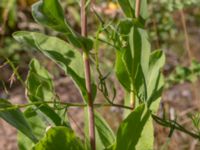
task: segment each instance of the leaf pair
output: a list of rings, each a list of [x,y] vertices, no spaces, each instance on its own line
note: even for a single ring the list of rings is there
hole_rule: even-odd
[[[120,35],[121,41],[119,38],[120,45],[116,52],[116,56],[115,71],[118,79],[123,86],[127,92],[134,92],[139,100],[148,102],[156,91],[156,88],[159,81],[157,81],[161,76],[160,69],[164,66],[165,58],[163,52],[159,50],[155,51],[151,53],[150,51],[151,47],[148,38],[148,36],[146,31],[129,20],[124,20],[119,23],[118,28]]]

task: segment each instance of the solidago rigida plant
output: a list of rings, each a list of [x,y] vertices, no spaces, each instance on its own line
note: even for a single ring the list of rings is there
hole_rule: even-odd
[[[165,62],[165,58],[164,53],[160,50],[151,51],[151,46],[145,26],[145,22],[148,17],[147,0],[117,0],[124,14],[124,18],[120,19],[117,24],[112,25],[109,29],[105,28],[100,32],[105,32],[109,35],[110,34],[112,46],[116,54],[115,66],[114,70],[117,78],[126,92],[123,105],[115,104],[105,93],[105,103],[101,104],[95,103],[96,93],[98,89],[96,83],[90,70],[91,65],[90,58],[96,41],[104,42],[98,39],[98,34],[94,37],[87,37],[87,12],[90,10],[94,15],[96,13],[93,7],[94,2],[87,2],[84,0],[80,0],[81,12],[81,34],[74,31],[67,20],[65,19],[64,12],[58,0],[41,0],[32,5],[32,14],[36,22],[42,25],[62,34],[66,37],[66,41],[59,38],[46,35],[42,33],[26,31],[20,31],[13,34],[13,36],[17,41],[28,45],[54,61],[74,82],[81,93],[85,103],[69,103],[61,102],[54,91],[52,76],[40,63],[36,58],[32,59],[29,66],[29,72],[25,84],[27,95],[28,103],[23,105],[13,105],[5,100],[1,99],[0,108],[1,106],[0,116],[19,130],[18,139],[19,149],[24,150],[91,150],[152,150],[154,141],[154,133],[152,121],[152,115],[158,110],[163,86],[163,77],[161,70]],[[75,107],[85,107],[85,139],[81,140],[76,136],[64,114],[66,114],[67,108],[72,106]],[[121,123],[115,135],[112,130],[100,114],[95,111],[95,106],[102,107],[107,106],[124,108],[124,119]],[[27,108],[22,112],[18,109],[23,107]],[[105,27],[105,23],[101,21],[101,27]]]

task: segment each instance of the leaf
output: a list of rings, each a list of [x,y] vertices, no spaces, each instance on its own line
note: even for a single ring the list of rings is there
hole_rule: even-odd
[[[115,144],[110,147],[109,147],[105,150],[123,150],[121,149],[128,150],[152,150],[153,148],[153,135],[152,120],[150,114],[151,114],[149,110],[147,110],[144,104],[142,104],[135,109],[121,124],[118,130],[117,135],[117,139]]]
[[[147,33],[142,29],[137,27],[132,27],[130,32],[128,36],[128,43],[126,47],[122,49],[117,51],[117,55],[115,67],[116,74],[120,82],[128,92],[133,91],[138,95],[136,95],[141,101],[146,101],[147,97],[146,81],[147,77],[148,69],[149,65],[150,45],[148,39]]]
[[[72,30],[71,29],[65,21],[64,14],[63,10],[58,0],[41,0],[37,2],[32,6],[32,14],[34,18],[37,22],[50,27],[56,30],[57,31],[61,32],[65,32],[69,34],[72,34]]]
[[[134,10],[134,8],[133,10],[130,4],[129,0],[118,0],[118,2],[120,5],[122,9],[126,16],[131,18],[135,17]]]
[[[128,69],[124,69],[126,68],[122,58],[122,52],[126,49],[121,49],[123,50],[117,50],[116,55],[115,68],[115,72],[117,77],[119,81],[123,86],[126,90],[127,91],[131,91],[131,79],[130,75],[127,70]]]
[[[28,107],[24,112],[24,114],[33,131],[34,135],[38,138],[36,139],[40,139],[44,136],[46,127],[44,119],[42,120],[39,115],[41,115],[35,111],[37,111],[38,110],[33,107]],[[18,144],[19,150],[27,150],[32,148],[35,144],[29,139],[20,132],[18,132]]]
[[[42,139],[37,143],[33,149],[34,150],[84,150],[83,146],[80,140],[74,135],[73,131],[68,128],[64,127],[56,126],[58,127],[53,127],[49,129],[43,139]]]
[[[106,147],[113,144],[115,140],[115,136],[112,130],[107,123],[102,117],[101,115],[96,112],[95,113],[95,134],[96,150],[102,150]],[[90,143],[90,138],[88,134],[89,132],[89,123],[88,112],[87,108],[84,108],[84,124],[85,142],[85,149],[90,150],[91,150]]]
[[[4,99],[0,99],[0,109],[4,111],[0,111],[0,117],[2,118],[11,125],[18,129],[20,131],[35,143],[37,142],[37,138],[35,137],[31,128],[27,121],[23,115],[23,113],[18,109],[17,108],[12,110],[6,110],[7,107],[14,107],[10,102]]]
[[[115,140],[115,136],[111,128],[110,127],[100,114],[96,113],[95,114],[95,124],[96,130],[98,134],[100,140],[104,147],[102,148],[100,149],[102,149],[109,146],[113,144]]]
[[[141,2],[140,7],[140,17],[144,20],[146,20],[148,17],[148,11],[147,0],[140,0],[140,4]],[[135,10],[136,0],[132,1],[133,0],[129,0],[130,6],[131,4],[132,9],[134,9],[134,14],[135,12]]]
[[[118,0],[118,1],[120,5],[120,6],[127,17],[131,18],[135,18],[135,6],[136,0],[132,1],[134,0]],[[148,13],[147,0],[139,0],[141,1],[140,8],[141,6],[140,11],[140,16],[142,20],[146,20],[148,17]]]
[[[160,70],[164,65],[165,61],[165,57],[164,53],[160,50],[158,50],[153,52],[152,52],[150,56],[149,64],[149,68],[147,81],[148,97],[148,105],[150,106],[152,102],[156,100],[161,97],[161,93],[164,85],[163,78]],[[158,109],[154,110],[157,111],[157,110]]]
[[[28,44],[33,47],[40,50],[41,52],[50,58],[62,68],[66,73],[66,74],[70,75],[76,84],[79,88],[83,97],[84,97],[86,103],[88,99],[85,85],[83,60],[81,54],[67,43],[55,37],[47,36],[43,34],[34,32],[19,31],[21,32],[15,32],[13,35],[16,40],[20,42],[22,42]],[[93,95],[93,100],[96,94],[96,85],[92,83]]]
[[[68,22],[66,21],[64,16],[64,12],[59,2],[59,0],[40,0],[32,6],[32,13],[35,20],[37,22],[41,24],[51,28],[57,31],[65,34],[70,42],[75,46],[79,48],[82,48],[87,51],[91,50],[93,46],[93,44],[92,40],[89,39],[81,36],[74,31],[73,30],[70,26]]]
[[[48,116],[55,125],[61,125],[68,126],[68,125],[65,121],[64,123],[62,119],[47,103],[46,105],[45,101],[52,101],[57,100],[55,94],[53,86],[53,83],[51,78],[50,75],[46,69],[42,67],[36,59],[33,59],[30,64],[29,67],[30,69],[27,77],[26,84],[28,89],[27,92],[28,97],[31,102],[44,102],[44,104],[35,105],[38,109],[42,111],[46,116]]]

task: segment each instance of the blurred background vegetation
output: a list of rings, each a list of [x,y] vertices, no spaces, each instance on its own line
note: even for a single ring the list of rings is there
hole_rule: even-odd
[[[167,59],[163,72],[166,78],[166,82],[161,105],[158,115],[164,117],[175,120],[188,129],[196,132],[200,134],[200,91],[200,82],[199,78],[200,74],[200,0],[151,0],[149,3],[149,18],[146,24],[149,34],[149,39],[152,44],[152,50],[157,49],[161,49],[166,53]],[[53,74],[57,91],[62,100],[80,101],[80,97],[73,85],[55,65],[55,64],[48,60],[32,49],[16,42],[12,37],[13,32],[21,30],[37,31],[56,36],[65,39],[63,36],[39,25],[34,22],[31,13],[31,5],[38,0],[0,0],[0,98],[8,98],[17,103],[25,103],[24,88],[21,83],[25,80],[28,70],[28,65],[31,58],[36,57],[41,60],[48,70]],[[119,18],[124,16],[121,11],[115,0],[96,0],[96,4],[95,9],[98,14],[88,13],[88,28],[90,36],[95,36],[102,20],[104,21],[106,27],[115,27]],[[182,133],[175,131],[171,135],[169,130],[155,124],[156,131],[155,149],[158,150],[162,149],[171,150],[196,150],[200,149],[200,142]],[[117,91],[116,100],[121,104],[124,93],[114,77],[113,69],[115,56],[113,47],[103,42],[98,44],[100,68],[104,76],[105,74],[109,92],[113,92],[114,87]],[[0,150],[16,150],[16,131],[0,120]],[[65,9],[66,19],[70,21],[72,27],[78,32],[80,32],[79,0],[61,0],[62,5]],[[121,114],[122,110],[108,109],[100,110],[115,130],[121,119]],[[109,41],[110,37],[103,32],[100,32],[99,37],[104,41]],[[80,118],[79,113],[74,116],[74,112],[71,112],[72,120]],[[81,122],[74,125],[77,129],[84,124]],[[98,98],[100,101],[103,97],[99,92]],[[109,113],[113,113],[111,116]]]

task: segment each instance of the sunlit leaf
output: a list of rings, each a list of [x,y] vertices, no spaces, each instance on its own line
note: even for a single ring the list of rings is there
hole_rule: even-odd
[[[46,26],[51,28],[59,32],[64,33],[70,42],[75,46],[79,48],[82,48],[87,51],[91,50],[93,46],[93,42],[89,39],[81,36],[72,29],[67,21],[64,16],[64,12],[59,2],[59,0],[41,0],[39,1],[33,5],[32,9],[32,13],[35,20],[39,23]]]
[[[73,132],[73,131],[68,128],[64,127],[62,127],[56,126],[58,127],[53,127],[49,129],[44,137],[37,143],[33,149],[34,150],[84,150],[84,148],[80,140],[80,139],[77,138]]]
[[[105,150],[123,150],[121,149],[128,150],[152,150],[153,148],[153,141],[152,120],[150,114],[151,114],[149,110],[147,110],[144,104],[136,108],[121,124],[118,130],[117,135],[117,139],[115,144],[110,147],[109,147]]]
[[[87,102],[88,99],[85,84],[84,73],[84,69],[82,57],[80,53],[66,42],[55,37],[47,36],[43,34],[34,32],[19,31],[21,32],[17,32],[13,35],[16,40],[20,42],[25,43],[33,47],[38,50],[39,50],[44,54],[50,58],[55,62],[65,71],[67,75],[71,76],[71,77],[79,88],[86,102]],[[93,96],[93,100],[96,94],[96,87],[93,83],[92,86]]]

